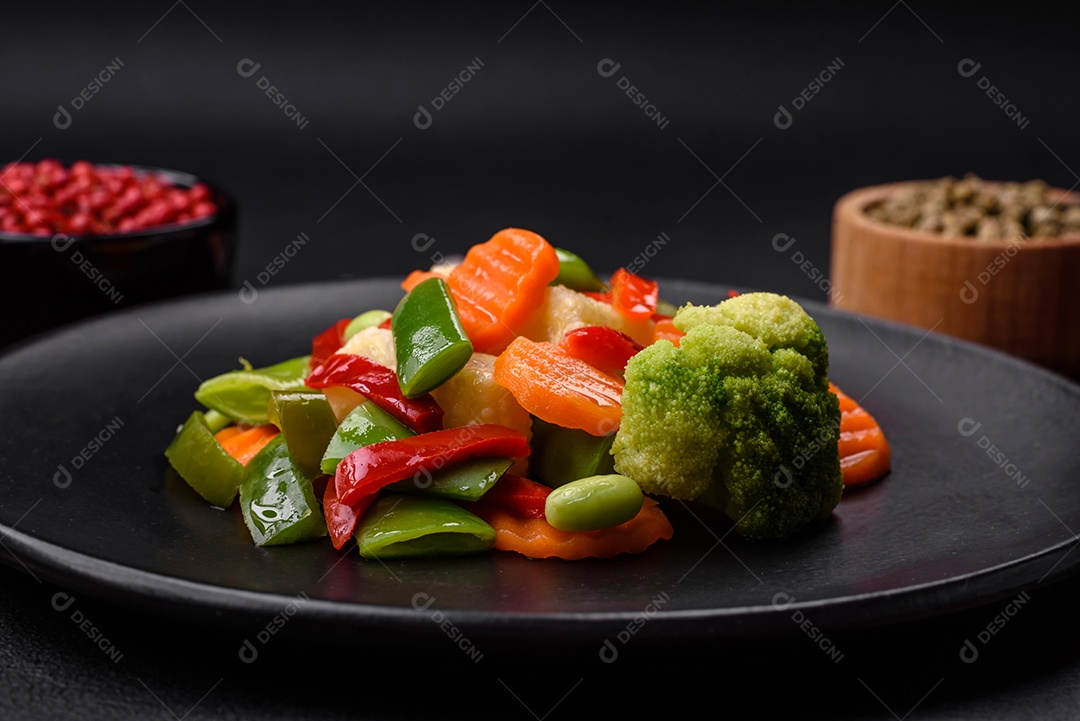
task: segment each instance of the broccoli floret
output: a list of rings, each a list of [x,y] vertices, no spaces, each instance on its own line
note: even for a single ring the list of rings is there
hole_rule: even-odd
[[[712,307],[684,306],[673,321],[685,334],[678,347],[662,339],[635,355],[626,367],[622,422],[612,447],[616,471],[637,481],[644,491],[680,499],[698,499],[723,508],[741,535],[754,540],[788,537],[815,519],[827,517],[839,502],[843,488],[838,449],[840,414],[837,397],[828,390],[828,345],[818,325],[797,303],[786,297],[765,292],[739,295]]]

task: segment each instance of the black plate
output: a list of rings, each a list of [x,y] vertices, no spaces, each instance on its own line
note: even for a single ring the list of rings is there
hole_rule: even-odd
[[[235,367],[241,355],[259,366],[308,352],[310,338],[337,319],[373,307],[391,307],[401,294],[395,280],[375,280],[259,291],[249,304],[234,293],[197,297],[124,311],[55,333],[0,357],[0,526],[7,562],[69,589],[201,619],[236,624],[288,614],[290,633],[333,630],[333,637],[381,638],[407,631],[412,642],[443,637],[451,624],[468,638],[605,639],[616,645],[632,637],[693,639],[798,632],[800,613],[825,629],[849,629],[931,615],[1001,599],[1076,570],[1080,555],[1071,553],[1080,524],[1080,453],[1076,441],[1079,387],[1038,368],[969,344],[807,303],[831,343],[831,377],[879,419],[892,442],[894,470],[885,481],[848,495],[829,522],[782,543],[750,544],[735,537],[726,521],[672,507],[676,538],[639,556],[586,562],[531,561],[507,552],[453,560],[408,560],[384,565],[334,551],[329,542],[265,549],[253,547],[238,512],[214,511],[181,482],[168,479],[162,450],[195,403],[191,395],[199,380]],[[726,298],[726,288],[668,280],[661,287],[670,300],[712,303]]]

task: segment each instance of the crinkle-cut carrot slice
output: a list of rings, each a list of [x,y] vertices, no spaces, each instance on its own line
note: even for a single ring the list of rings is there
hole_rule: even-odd
[[[425,280],[434,277],[444,277],[439,274],[431,271],[415,270],[409,274],[401,284],[402,289],[408,292],[417,285]]]
[[[463,262],[452,269],[447,281],[456,302],[460,319],[476,351],[498,353],[513,339],[517,331],[544,302],[546,288],[559,274],[559,262],[555,250],[544,238],[528,230],[509,228],[497,232],[489,241],[473,246],[467,253]]]
[[[244,430],[237,426],[229,426],[219,431],[215,436],[222,448],[231,456],[243,465],[247,465],[249,461],[279,433],[279,429],[271,424],[262,424]]]
[[[555,529],[543,518],[521,518],[504,509],[479,506],[475,512],[496,530],[495,548],[499,550],[514,551],[531,558],[560,558],[566,560],[578,560],[591,557],[608,558],[624,553],[640,554],[657,541],[671,539],[673,532],[671,524],[653,498],[645,497],[640,511],[633,519],[617,526],[595,531],[571,532]]]
[[[622,415],[621,398],[623,382],[568,354],[559,346],[545,342],[536,342],[520,337],[515,339],[496,360],[494,366],[494,381],[508,390],[525,410],[547,422],[569,428],[577,428],[597,436],[605,436],[617,430]]]
[[[841,414],[839,446],[840,462],[844,486],[856,486],[865,484],[884,476],[891,469],[891,449],[883,431],[875,419],[854,400],[845,394],[835,384],[830,383],[830,389],[839,399]]]

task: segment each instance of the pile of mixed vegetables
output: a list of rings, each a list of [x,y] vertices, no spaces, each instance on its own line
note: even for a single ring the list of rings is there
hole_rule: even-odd
[[[606,284],[577,255],[555,248],[534,232],[510,228],[471,248],[461,262],[412,272],[401,285],[406,293],[393,312],[371,309],[339,321],[313,339],[311,354],[257,370],[249,365],[202,382],[194,397],[209,410],[192,412],[165,452],[178,474],[211,504],[226,509],[236,500],[256,546],[308,541],[328,535],[338,550],[354,537],[364,558],[453,555],[508,549],[532,558],[578,559],[641,552],[674,532],[655,496],[704,503],[726,511],[739,535],[752,539],[781,539],[832,513],[845,486],[867,483],[888,473],[891,453],[879,426],[865,410],[829,383],[827,342],[815,321],[790,298],[769,293],[736,294],[718,305],[673,307],[659,299],[658,284],[619,268]]]

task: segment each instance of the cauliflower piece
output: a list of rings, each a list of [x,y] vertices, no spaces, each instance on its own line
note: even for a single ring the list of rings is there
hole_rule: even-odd
[[[444,411],[443,424],[445,428],[487,423],[499,424],[522,432],[527,439],[531,439],[531,416],[506,389],[496,383],[494,379],[494,363],[497,356],[481,353],[475,353],[461,370],[431,393]],[[527,474],[528,458],[523,458],[515,461],[509,472],[521,475]]]
[[[392,330],[371,326],[360,331],[347,341],[336,353],[343,354],[359,355],[391,369],[396,369],[396,355]]]
[[[650,344],[654,341],[655,323],[650,319],[635,321],[626,318],[610,305],[557,284],[547,289],[544,302],[520,331],[520,334],[531,340],[558,344],[567,331],[586,326],[607,326],[627,334],[642,345]]]

